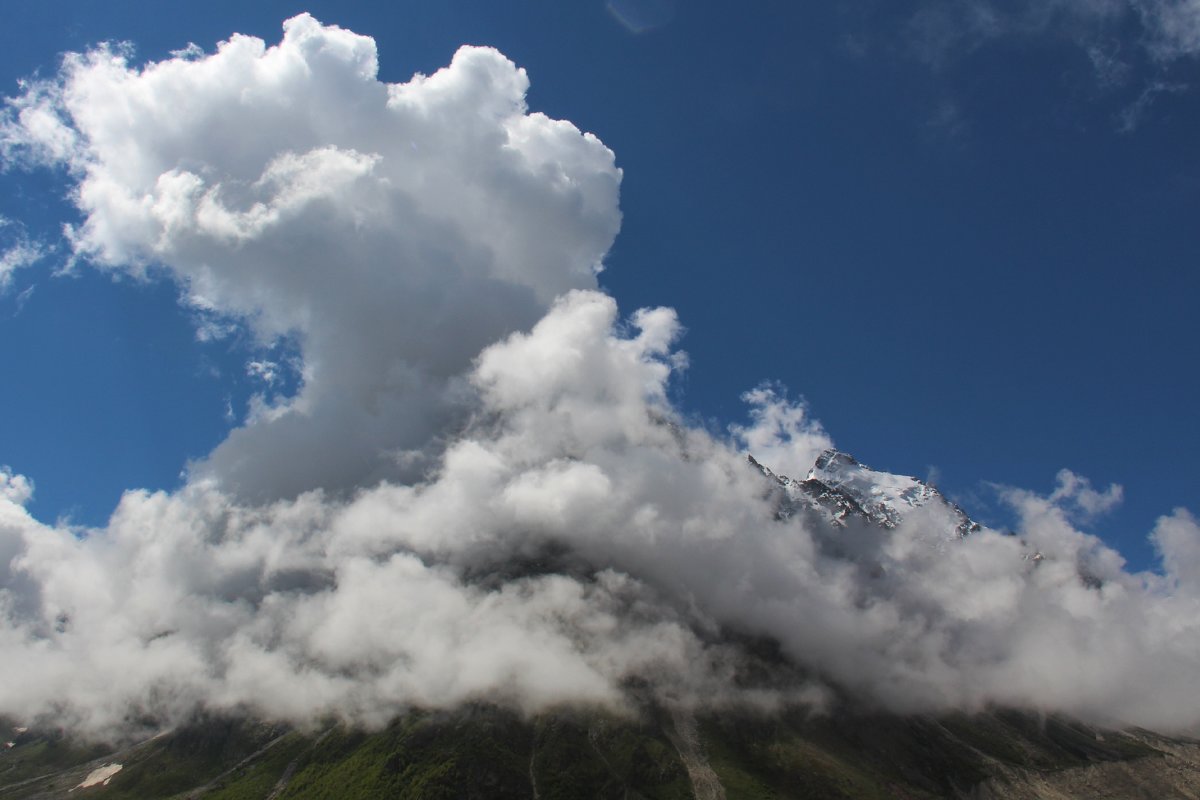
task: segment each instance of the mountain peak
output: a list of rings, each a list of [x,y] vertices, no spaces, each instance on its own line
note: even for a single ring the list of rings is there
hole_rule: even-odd
[[[816,461],[809,474],[810,479],[814,477],[814,473],[820,471],[835,470],[846,467],[858,467],[863,466],[851,455],[835,448],[830,448],[823,451]]]
[[[835,526],[844,527],[850,519],[859,518],[886,529],[898,527],[907,511],[932,503],[941,503],[952,511],[957,521],[952,535],[959,538],[979,529],[980,525],[972,520],[957,505],[950,502],[934,487],[914,477],[874,470],[843,451],[831,448],[820,453],[804,482],[779,476],[750,456],[750,462],[776,483],[783,493],[776,513],[783,519],[802,511],[816,514]]]

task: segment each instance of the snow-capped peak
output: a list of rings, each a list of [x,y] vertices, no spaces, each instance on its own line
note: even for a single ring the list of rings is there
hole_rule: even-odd
[[[859,462],[850,455],[835,449],[827,449],[818,458],[803,482],[777,475],[751,457],[750,462],[774,481],[783,492],[777,511],[781,517],[789,517],[800,511],[816,513],[835,526],[845,526],[850,519],[861,518],[887,529],[895,528],[909,510],[932,503],[940,503],[951,509],[958,521],[953,534],[960,537],[979,529],[979,525],[968,517],[958,506],[946,500],[937,489],[913,477],[877,471]]]
[[[890,529],[899,523],[904,510],[924,505],[933,500],[942,498],[936,489],[913,477],[872,470],[856,460],[850,455],[834,449],[827,449],[818,458],[807,477],[808,481],[818,481],[830,489],[841,491],[854,499],[870,517]]]

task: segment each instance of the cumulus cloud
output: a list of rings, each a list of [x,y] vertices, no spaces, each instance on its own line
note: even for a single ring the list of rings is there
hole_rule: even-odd
[[[13,680],[0,694],[0,708],[28,719],[50,709],[86,730],[110,730],[134,711],[172,720],[199,704],[305,721],[328,713],[379,724],[408,705],[446,706],[487,697],[531,710],[565,702],[620,704],[625,681],[647,678],[676,702],[739,697],[731,678],[738,661],[728,647],[705,636],[713,621],[680,601],[689,581],[678,583],[666,558],[644,578],[633,567],[657,548],[679,555],[707,539],[722,551],[730,550],[738,527],[770,519],[739,453],[674,425],[663,392],[674,360],[666,350],[676,323],[670,311],[646,311],[634,317],[631,337],[616,334],[616,308],[611,298],[593,291],[569,293],[530,332],[514,334],[484,351],[471,378],[483,399],[478,420],[445,451],[437,477],[419,484],[383,484],[341,503],[316,492],[264,506],[242,506],[209,485],[194,483],[177,494],[129,492],[104,530],[81,532],[41,525],[10,502],[5,532],[21,584],[5,585],[3,645],[14,664]],[[800,680],[771,695],[811,697],[812,688]],[[741,502],[723,511],[726,496]]]
[[[1192,514],[1185,509],[1176,509],[1171,515],[1160,518],[1151,534],[1151,539],[1161,556],[1166,577],[1171,584],[1171,588],[1194,592],[1200,584],[1200,525]]]
[[[670,401],[670,384],[687,360],[676,347],[681,325],[671,309],[642,309],[625,319],[593,280],[618,222],[614,157],[597,139],[524,109],[525,74],[492,50],[466,49],[438,74],[391,86],[376,81],[373,41],[302,16],[288,22],[280,46],[236,36],[209,55],[193,50],[139,69],[111,49],[67,58],[61,77],[13,102],[6,141],[26,155],[65,164],[75,177],[83,220],[73,243],[98,268],[172,275],[201,307],[235,319],[266,339],[298,337],[303,387],[295,397],[264,404],[173,493],[128,491],[107,525],[91,531],[39,522],[25,508],[32,485],[7,470],[0,474],[0,713],[107,733],[147,717],[166,725],[203,706],[304,722],[332,714],[374,725],[411,706],[446,707],[483,698],[531,711],[563,703],[622,704],[630,685],[648,687],[667,703],[820,702],[828,684],[897,711],[975,709],[998,703],[1173,728],[1200,722],[1192,685],[1200,663],[1200,529],[1185,510],[1160,520],[1153,534],[1165,574],[1130,575],[1118,554],[1074,525],[1120,499],[1065,470],[1049,496],[1012,489],[1004,495],[1021,520],[1015,537],[984,530],[959,540],[952,508],[934,503],[910,511],[893,530],[776,514],[776,485],[747,462],[746,453],[800,476],[831,439],[802,406],[768,383],[746,394],[751,421],[720,435],[691,425]],[[773,639],[790,661],[749,682],[739,637]],[[21,115],[44,101],[35,126]]]
[[[797,477],[805,475],[823,451],[833,446],[833,441],[816,420],[812,419],[805,404],[788,402],[785,390],[771,384],[764,384],[742,395],[742,400],[749,406],[751,425],[732,425],[730,431],[741,445],[775,470]]]
[[[32,498],[33,490],[33,482],[24,476],[13,472],[10,467],[0,467],[0,497],[15,505],[23,506]]]
[[[1019,538],[986,531],[948,542],[955,523],[947,506],[916,509],[892,532],[871,527],[823,528],[808,520],[775,518],[764,481],[735,444],[685,426],[666,398],[676,320],[668,310],[644,311],[622,326],[611,297],[579,290],[560,299],[537,325],[485,348],[471,377],[481,402],[473,422],[446,448],[432,477],[414,484],[385,483],[338,502],[316,492],[264,506],[244,506],[212,487],[194,484],[175,494],[130,492],[105,530],[80,532],[42,525],[9,502],[4,527],[14,578],[6,585],[3,647],[14,678],[0,690],[0,710],[27,718],[49,710],[87,729],[109,730],[135,711],[170,720],[201,704],[299,720],[334,714],[377,725],[410,705],[447,706],[484,697],[531,710],[565,702],[621,704],[623,686],[637,677],[676,703],[794,701],[814,697],[813,685],[793,673],[791,683],[746,687],[733,680],[742,659],[722,631],[771,637],[803,671],[898,711],[976,709],[999,703],[1158,726],[1185,726],[1200,717],[1191,692],[1200,646],[1195,579],[1200,530],[1183,511],[1159,523],[1155,536],[1169,570],[1166,577],[1129,575],[1117,554],[1070,524],[1060,497],[1013,491],[1008,498],[1021,517]]]
[[[422,447],[464,413],[460,378],[482,346],[536,321],[556,296],[571,288],[591,288],[619,225],[617,197],[620,176],[612,153],[595,137],[525,108],[526,73],[492,49],[464,47],[444,70],[397,85],[380,82],[374,40],[300,15],[285,23],[283,41],[272,47],[253,37],[234,36],[209,55],[190,49],[164,61],[134,68],[123,51],[109,47],[67,56],[58,78],[31,85],[10,103],[2,138],[10,161],[63,165],[78,179],[74,196],[85,221],[71,236],[75,254],[100,267],[141,276],[162,268],[182,285],[191,303],[206,319],[203,335],[218,333],[221,319],[247,324],[265,343],[294,336],[303,354],[303,387],[276,414],[257,414],[193,471],[243,495],[264,501],[314,488],[345,489],[384,477],[402,477],[394,454]]]

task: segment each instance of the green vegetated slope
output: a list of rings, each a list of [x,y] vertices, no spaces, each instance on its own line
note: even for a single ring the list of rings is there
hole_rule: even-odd
[[[672,800],[692,797],[687,776],[678,755],[658,730],[639,721],[603,714],[556,714],[529,721],[490,708],[452,714],[410,714],[379,733],[369,734],[338,727],[319,737],[291,764],[292,772],[278,797],[315,799],[420,798],[530,798],[535,794],[544,799],[645,797]],[[253,793],[264,783],[250,767],[212,796],[227,800],[266,796]]]
[[[287,732],[278,726],[236,719],[208,718],[130,747],[73,744],[61,731],[27,732],[29,743],[14,742],[15,746],[0,756],[0,799],[100,796],[114,800],[135,800],[170,797],[191,791],[257,753]],[[105,785],[76,789],[93,770],[116,762],[123,768]],[[9,771],[9,759],[19,766],[18,770]]]
[[[200,798],[216,800],[419,798],[570,800],[574,798],[684,799],[694,796],[676,718],[654,707],[635,718],[597,711],[565,711],[529,719],[489,706],[451,712],[412,712],[381,731],[367,732],[334,723],[311,733],[246,721],[208,718],[133,747],[104,749],[76,746],[63,737],[29,732],[0,756],[0,798]],[[1153,773],[1180,748],[1200,752],[1196,744],[1142,733],[1102,731],[1066,719],[1011,712],[933,718],[844,713],[814,717],[800,712],[767,716],[744,713],[712,713],[689,721],[698,736],[687,757],[716,774],[726,798],[860,798],[890,800],[967,797],[986,787],[991,797],[1030,797],[1064,796],[1018,786],[1029,775],[1042,783],[1098,765],[1124,765],[1122,774],[1135,783],[1139,772]],[[110,762],[124,765],[106,786],[74,789],[91,770]]]
[[[834,715],[812,718],[783,715],[769,718],[721,714],[706,718],[702,728],[710,762],[731,798],[854,798],[890,800],[905,798],[954,798],[969,795],[975,786],[1000,774],[1067,770],[1099,762],[1158,757],[1160,752],[1133,735],[1100,732],[1069,720],[1014,713],[998,713],[969,716],[901,717],[886,715]]]
[[[14,721],[0,718],[0,740],[4,748],[0,753],[0,787],[22,786],[43,776],[52,775],[109,754],[113,748],[100,744],[81,744],[66,737],[59,731],[44,732],[24,730]],[[0,797],[24,795],[6,793],[0,788]]]

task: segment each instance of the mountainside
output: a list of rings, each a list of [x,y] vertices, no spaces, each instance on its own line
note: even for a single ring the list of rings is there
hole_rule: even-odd
[[[108,745],[83,742],[56,728],[0,719],[0,798],[204,798],[208,800],[284,800],[288,798],[535,798],[645,798],[713,800],[717,798],[1009,798],[1035,800],[1059,798],[1200,798],[1200,741],[1137,730],[1107,730],[1063,716],[1013,710],[905,716],[882,712],[836,690],[836,675],[834,697],[823,709],[775,707],[770,710],[723,707],[694,711],[631,685],[627,712],[571,707],[530,716],[483,702],[450,712],[413,709],[382,730],[367,731],[331,719],[307,729],[231,716],[204,716],[134,744]],[[826,450],[802,482],[778,474],[748,458],[767,480],[777,518],[809,515],[830,530],[852,536],[856,525],[897,532],[909,511],[931,505],[949,513],[944,539],[954,541],[981,529],[978,523],[923,481],[869,469],[844,452]],[[772,642],[725,633],[747,652],[741,668],[748,674],[799,676]],[[535,564],[509,564],[510,571],[572,569],[566,556]]]
[[[495,707],[480,706],[449,713],[412,712],[378,733],[360,732],[335,723],[311,733],[242,720],[206,719],[125,749],[81,749],[54,733],[31,733],[0,758],[0,798],[204,798],[208,800],[410,798],[536,798],[540,800],[579,798],[779,798],[1104,798],[1196,798],[1200,793],[1200,742],[1163,737],[1143,731],[1105,731],[1063,718],[1013,712],[905,718],[848,710],[834,715],[713,713],[692,716],[647,706],[629,717],[598,711],[565,711],[526,719]],[[109,776],[108,780],[78,789],[92,775]]]

